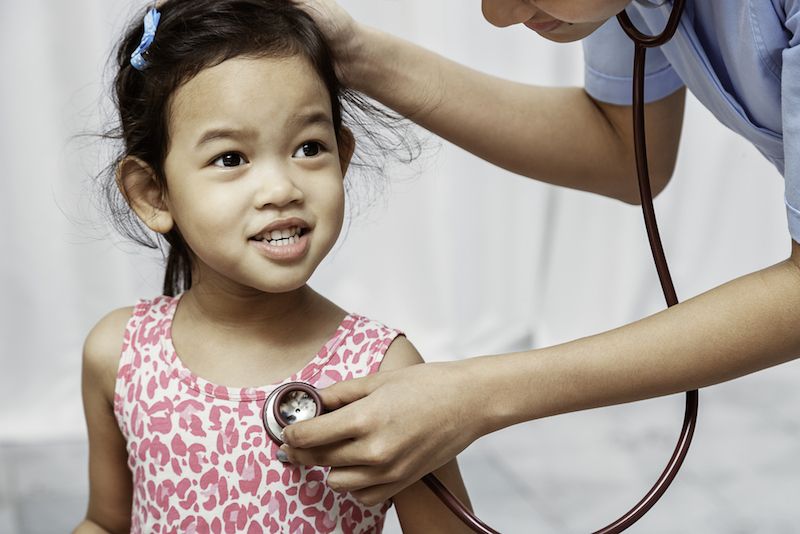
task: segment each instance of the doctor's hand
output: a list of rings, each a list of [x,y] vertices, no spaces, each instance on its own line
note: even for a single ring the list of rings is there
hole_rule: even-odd
[[[320,28],[333,51],[336,59],[336,70],[339,78],[345,86],[351,87],[355,80],[351,71],[357,61],[356,54],[361,47],[360,40],[362,29],[358,23],[336,2],[332,0],[295,0],[296,4],[308,14]]]
[[[359,379],[338,383],[319,391],[326,409],[336,411],[284,428],[284,449],[291,462],[300,465],[333,466],[326,482],[335,490],[351,492],[362,503],[372,505],[385,501],[422,477],[445,464],[488,430],[482,419],[486,405],[478,379],[480,375],[473,359],[455,362],[418,364],[398,370],[381,372]]]

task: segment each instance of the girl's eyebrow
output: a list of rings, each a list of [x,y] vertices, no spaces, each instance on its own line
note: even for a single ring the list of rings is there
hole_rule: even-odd
[[[313,110],[305,113],[299,113],[290,118],[287,122],[287,126],[294,127],[303,127],[317,124],[325,126],[333,125],[331,115],[321,110]]]
[[[200,137],[196,145],[198,147],[209,142],[220,139],[250,140],[258,137],[259,133],[256,129],[248,128],[231,128],[224,127],[220,128],[213,128],[205,131]],[[323,111],[315,110],[307,113],[299,113],[289,118],[285,126],[291,128],[300,128],[314,125],[331,126],[333,121],[330,115]]]
[[[234,139],[238,140],[245,139],[253,139],[258,137],[258,133],[255,129],[247,128],[214,128],[204,132],[197,142],[197,147],[214,140],[223,139]]]

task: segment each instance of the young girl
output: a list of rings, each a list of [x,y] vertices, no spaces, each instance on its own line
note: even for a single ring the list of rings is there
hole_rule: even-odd
[[[260,415],[267,396],[282,382],[303,381],[321,388],[338,381],[422,362],[418,352],[399,332],[364,317],[346,312],[308,287],[308,279],[336,241],[344,218],[344,176],[356,144],[342,117],[342,94],[326,43],[311,19],[288,0],[169,0],[129,29],[119,48],[115,93],[125,150],[115,165],[116,184],[136,217],[170,244],[163,295],[109,313],[90,332],[84,348],[83,393],[90,448],[90,497],[87,515],[75,532],[249,532],[380,532],[390,501],[368,506],[326,484],[327,468],[295,466],[281,462],[278,448],[267,436]],[[459,532],[467,529],[419,482],[392,499],[405,532]],[[455,460],[435,472],[464,502],[468,502]]]

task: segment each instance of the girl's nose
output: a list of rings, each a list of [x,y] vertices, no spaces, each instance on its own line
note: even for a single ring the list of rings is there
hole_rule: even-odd
[[[528,21],[537,13],[537,8],[531,5],[529,1],[525,0],[482,0],[482,10],[484,18],[493,25],[499,27],[504,27]]]
[[[263,208],[268,206],[283,207],[293,203],[301,203],[304,199],[304,194],[302,190],[292,178],[287,169],[274,169],[261,175],[259,187],[255,199],[256,208]]]

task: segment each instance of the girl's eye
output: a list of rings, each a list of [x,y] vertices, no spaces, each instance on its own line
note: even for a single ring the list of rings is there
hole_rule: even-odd
[[[322,151],[322,147],[320,143],[315,141],[310,141],[302,144],[295,152],[292,157],[300,158],[313,157],[318,155]]]
[[[227,153],[214,160],[213,165],[220,167],[236,167],[248,163],[245,159],[241,154],[235,153]]]

